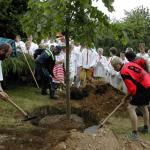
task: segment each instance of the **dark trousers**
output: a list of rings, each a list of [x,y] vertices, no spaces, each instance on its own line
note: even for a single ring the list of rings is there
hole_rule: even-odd
[[[41,80],[41,93],[44,93],[42,94],[46,93],[46,90],[49,89],[50,93],[50,97],[53,98],[55,93],[55,84],[52,80],[52,77],[50,73],[49,69],[46,68],[41,66],[40,64],[36,64],[36,69],[35,67],[36,72],[36,76]]]

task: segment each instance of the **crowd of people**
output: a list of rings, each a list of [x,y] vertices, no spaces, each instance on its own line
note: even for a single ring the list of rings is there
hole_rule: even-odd
[[[70,42],[69,55],[70,59],[69,63],[70,67],[70,85],[73,85],[77,87],[84,86],[88,83],[92,84],[95,79],[100,79],[110,83],[113,87],[123,91],[125,93],[127,93],[127,99],[130,100],[128,107],[129,114],[131,119],[133,131],[132,132],[132,137],[137,140],[138,136],[137,119],[135,109],[138,106],[142,106],[144,110],[143,112],[144,120],[144,127],[140,130],[147,133],[149,124],[149,112],[147,106],[150,100],[150,49],[146,54],[144,42],[139,44],[139,53],[136,54],[134,50],[130,47],[124,50],[120,51],[119,58],[117,48],[113,47],[109,48],[109,57],[104,56],[104,48],[91,48],[85,45],[77,43],[71,40]],[[24,43],[21,39],[20,36],[16,36],[16,42],[17,52],[26,53],[32,56],[35,60],[35,75],[37,80],[41,82],[41,94],[44,95],[48,94],[47,91],[48,88],[50,92],[50,98],[55,99],[59,98],[55,95],[56,85],[63,85],[59,87],[61,91],[61,89],[65,83],[66,63],[66,51],[65,38],[61,33],[57,33],[56,40],[46,39],[48,40],[42,40],[39,45],[33,42],[32,36],[28,36],[28,41]],[[10,48],[8,45],[5,47],[4,45],[0,47],[0,52],[5,49],[7,48],[7,53]],[[0,70],[0,80],[4,79]],[[3,55],[0,54],[0,59],[3,60]]]
[[[109,54],[111,54],[107,57],[103,55],[104,50],[102,49],[104,48],[98,48],[97,50],[94,48],[90,48],[84,45],[77,43],[71,42],[70,45],[70,75],[71,85],[73,84],[78,87],[81,86],[85,85],[87,82],[92,83],[93,78],[102,78],[107,82],[108,82],[114,87],[118,89],[124,91],[122,92],[127,93],[127,89],[119,73],[114,70],[111,64],[111,60],[116,57],[118,54],[117,48],[113,47],[109,49]],[[57,50],[57,51],[55,55],[55,64],[52,72],[54,77],[53,80],[55,82],[64,84],[65,80],[66,53],[65,40],[64,36],[60,33],[57,33],[56,37],[57,37],[55,41],[53,40],[48,39],[46,40],[42,40],[40,44],[39,45],[33,42],[33,40],[32,36],[28,36],[28,40],[25,44],[21,39],[20,36],[16,36],[16,43],[17,51],[23,52],[32,55],[36,60],[38,55],[42,53],[45,49],[53,49],[54,46]],[[135,51],[131,48],[127,48],[126,50],[122,50],[120,53],[120,57],[122,60],[124,64],[125,64],[130,61],[134,61],[138,58],[142,58],[146,61],[147,67],[147,71],[150,70],[150,51],[149,49],[147,54],[145,51],[145,44],[140,42],[139,47],[139,53],[135,54]],[[46,92],[41,92],[44,93]]]

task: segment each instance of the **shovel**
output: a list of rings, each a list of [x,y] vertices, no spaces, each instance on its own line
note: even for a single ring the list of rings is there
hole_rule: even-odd
[[[19,106],[15,103],[9,98],[6,100],[11,104],[18,110],[20,111],[20,112],[24,117],[23,121],[29,121],[33,119],[37,118],[37,116],[31,116],[26,113],[28,112],[26,112]]]
[[[119,105],[117,105],[115,109],[100,123],[98,124],[100,125],[95,125],[84,130],[86,131],[83,132],[88,133],[93,133],[91,134],[96,133],[96,131],[104,126],[104,125],[113,114],[124,104],[124,100],[128,97],[126,95],[121,101]]]

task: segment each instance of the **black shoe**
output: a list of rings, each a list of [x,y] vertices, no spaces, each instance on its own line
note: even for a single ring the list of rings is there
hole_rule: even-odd
[[[139,126],[138,130],[140,133],[147,134],[148,132],[148,128],[140,127]]]
[[[42,91],[41,94],[43,95],[47,95],[49,94],[45,91]]]
[[[56,95],[54,96],[50,96],[51,99],[55,99],[56,100],[60,97]]]

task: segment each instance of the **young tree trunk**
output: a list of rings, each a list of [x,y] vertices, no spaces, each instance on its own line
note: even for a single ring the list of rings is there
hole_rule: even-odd
[[[70,54],[69,50],[70,52],[69,43],[69,39],[68,30],[66,30],[65,38],[66,40],[66,111],[67,119],[69,119],[70,121],[71,113],[70,98],[70,70],[69,72],[70,68],[69,70],[70,58]]]

